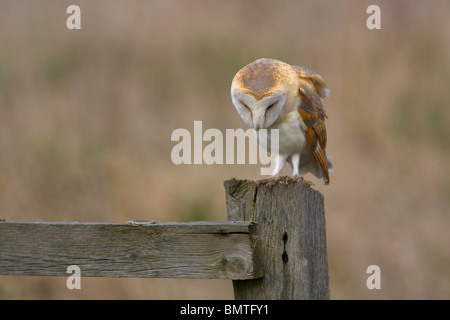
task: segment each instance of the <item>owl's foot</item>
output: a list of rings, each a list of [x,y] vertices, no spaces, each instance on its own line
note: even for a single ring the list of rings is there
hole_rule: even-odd
[[[292,177],[285,177],[289,180],[287,181],[296,182],[301,182],[306,184],[310,186],[315,186],[313,182],[306,180],[304,178],[297,175],[296,175]]]
[[[258,180],[255,182],[257,186],[264,184],[266,188],[266,191],[272,189],[276,184],[281,183],[285,184],[292,183],[301,182],[306,184],[310,186],[314,186],[314,183],[310,181],[306,180],[302,177],[298,176],[297,175],[293,177],[285,176],[281,176],[277,175],[269,178],[268,179],[264,179]]]
[[[285,176],[275,175],[277,176],[273,176],[267,179],[262,179],[258,180],[255,182],[257,186],[261,185],[261,184],[265,185],[266,189],[267,190],[265,191],[270,190],[277,184],[281,182],[285,183],[284,182],[287,177]]]

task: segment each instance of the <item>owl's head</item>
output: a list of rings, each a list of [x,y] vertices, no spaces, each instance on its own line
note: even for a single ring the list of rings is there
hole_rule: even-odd
[[[240,116],[248,126],[257,130],[270,127],[278,117],[286,103],[287,95],[286,91],[283,85],[283,69],[288,65],[280,61],[272,59],[259,59],[249,64],[240,70],[235,76],[232,82],[231,93],[232,101]]]
[[[289,111],[299,106],[301,102],[302,97],[314,100],[316,96],[322,98],[328,96],[329,92],[325,83],[321,76],[309,69],[290,65],[279,60],[262,58],[255,61],[242,68],[235,76],[232,82],[231,93],[233,103],[241,117],[248,126],[256,130],[268,128],[272,125],[285,110]]]

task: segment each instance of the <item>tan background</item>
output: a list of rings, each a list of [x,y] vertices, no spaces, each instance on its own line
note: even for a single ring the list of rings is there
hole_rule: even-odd
[[[241,67],[258,58],[269,57],[310,68],[321,74],[330,87],[331,97],[325,100],[328,114],[329,152],[334,159],[335,171],[328,187],[309,175],[325,197],[331,294],[332,299],[450,298],[450,165],[449,86],[450,64],[450,3],[446,1],[183,1],[5,1],[0,1],[0,217],[10,221],[80,221],[123,222],[133,219],[153,219],[160,221],[226,220],[223,181],[232,177],[259,179],[259,166],[229,165],[173,165],[170,158],[172,131],[178,128],[193,130],[193,120],[203,120],[203,128],[245,128],[231,103],[229,91],[232,77]],[[130,279],[82,278],[82,290],[68,290],[65,285],[66,278],[0,276],[0,299],[212,299],[233,298],[231,281],[218,280]],[[366,28],[366,9],[371,3],[381,6],[382,30],[371,31]],[[81,31],[71,31],[66,28],[66,9],[71,3],[81,6]],[[381,267],[381,290],[368,290],[366,269],[371,263]]]

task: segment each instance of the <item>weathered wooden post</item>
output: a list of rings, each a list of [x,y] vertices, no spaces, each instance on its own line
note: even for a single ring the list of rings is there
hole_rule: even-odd
[[[322,195],[305,183],[300,182],[280,183],[268,190],[264,184],[257,186],[254,181],[233,179],[225,181],[226,201],[229,221],[256,221],[256,234],[258,243],[256,251],[259,267],[263,269],[263,278],[248,280],[233,280],[235,299],[329,299],[329,289],[324,206],[324,200]]]

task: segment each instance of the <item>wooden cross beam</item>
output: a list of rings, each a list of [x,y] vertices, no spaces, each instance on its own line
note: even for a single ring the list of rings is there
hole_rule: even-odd
[[[251,222],[200,222],[178,223],[157,223],[153,221],[132,221],[126,224],[106,223],[27,222],[11,222],[1,221],[0,226],[0,275],[67,276],[66,270],[69,265],[80,266],[81,276],[96,277],[202,278],[237,279],[254,279],[262,276],[261,272],[256,269],[253,255],[256,243],[252,230],[255,225]]]

